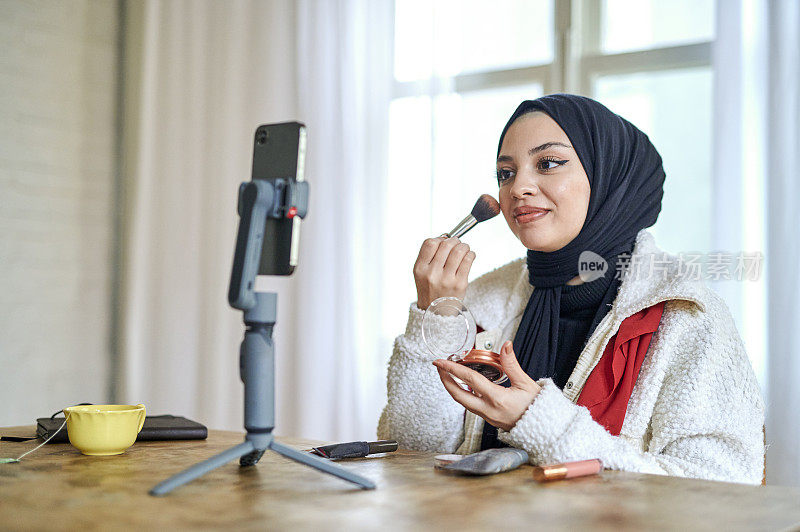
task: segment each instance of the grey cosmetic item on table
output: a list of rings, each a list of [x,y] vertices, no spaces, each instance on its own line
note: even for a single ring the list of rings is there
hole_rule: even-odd
[[[470,475],[488,475],[512,470],[527,462],[529,458],[527,453],[523,450],[514,448],[493,448],[468,455],[461,459],[446,465],[441,468],[450,471],[454,471]]]

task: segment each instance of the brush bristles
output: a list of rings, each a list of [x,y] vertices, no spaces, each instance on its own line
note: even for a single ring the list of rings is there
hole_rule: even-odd
[[[471,212],[472,216],[479,222],[482,222],[491,218],[499,214],[500,212],[500,206],[497,200],[488,194],[482,194],[476,202]]]

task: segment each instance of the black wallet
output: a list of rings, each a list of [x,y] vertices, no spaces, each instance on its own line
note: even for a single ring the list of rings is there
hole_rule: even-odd
[[[208,432],[205,426],[197,422],[178,416],[164,415],[146,416],[145,421],[136,441],[171,440],[198,440],[207,438]],[[37,418],[37,437],[45,439],[51,436],[54,432],[59,431],[48,443],[68,443],[68,438],[66,426],[58,430],[64,422],[64,417]]]

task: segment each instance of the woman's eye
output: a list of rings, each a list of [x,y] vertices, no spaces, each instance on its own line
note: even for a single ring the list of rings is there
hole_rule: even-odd
[[[498,182],[499,184],[504,182],[514,177],[515,173],[513,170],[507,169],[498,169],[496,173]]]
[[[539,161],[538,165],[540,170],[546,171],[551,170],[568,162],[567,160],[544,159]]]

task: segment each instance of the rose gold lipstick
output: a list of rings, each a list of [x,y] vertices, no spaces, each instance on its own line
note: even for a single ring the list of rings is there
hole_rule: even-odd
[[[551,210],[528,206],[522,206],[514,209],[513,214],[515,221],[519,224],[529,223],[540,219],[547,215]]]
[[[574,477],[590,475],[599,473],[603,468],[601,460],[597,459],[586,460],[539,466],[533,468],[533,475],[536,481],[543,482],[564,479],[574,478]]]

